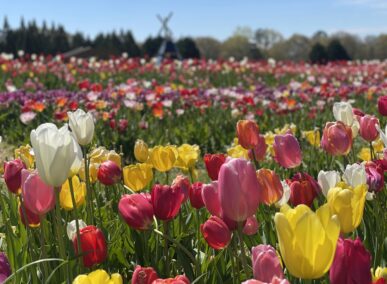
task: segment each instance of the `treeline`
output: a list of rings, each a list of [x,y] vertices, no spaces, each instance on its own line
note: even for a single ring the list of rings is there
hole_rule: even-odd
[[[296,34],[287,39],[279,32],[269,29],[258,29],[254,31],[248,27],[237,28],[234,34],[223,42],[211,37],[204,37],[192,38],[188,37],[177,39],[176,44],[182,58],[197,58],[201,57],[213,59],[233,57],[238,60],[245,58],[258,59],[271,57],[280,60],[301,60],[322,63],[334,60],[351,59],[387,59],[387,34],[376,36],[368,36],[363,38],[347,33],[338,33],[330,35],[322,31],[316,32],[312,37]],[[127,53],[129,57],[137,57],[141,56],[150,57],[156,56],[163,39],[159,37],[149,37],[142,43],[137,43],[130,31],[113,32],[104,34],[100,33],[93,40],[79,32],[72,34],[68,33],[62,25],[51,25],[49,28],[45,22],[39,27],[34,20],[26,24],[22,18],[18,28],[12,28],[5,17],[0,38],[0,52],[4,52],[16,54],[20,50],[30,54],[54,54],[63,53],[79,47],[90,47],[89,51],[81,55],[86,56],[96,56],[102,58],[113,56],[119,56],[123,53]]]

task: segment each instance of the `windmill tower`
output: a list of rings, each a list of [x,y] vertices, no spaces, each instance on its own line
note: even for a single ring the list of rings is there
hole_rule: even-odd
[[[171,29],[168,27],[168,23],[171,18],[173,15],[172,11],[168,16],[164,18],[159,15],[157,15],[157,17],[161,24],[161,27],[159,31],[158,35],[163,38],[163,41],[158,51],[157,56],[159,62],[161,62],[163,58],[181,59],[181,57],[177,48],[177,47],[173,41]]]

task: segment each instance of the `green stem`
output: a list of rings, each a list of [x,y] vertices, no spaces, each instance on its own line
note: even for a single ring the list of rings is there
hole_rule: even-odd
[[[44,225],[44,216],[39,216],[40,222],[40,228],[41,232],[40,237],[41,249],[42,255],[41,259],[45,259],[47,258],[47,254],[45,246],[45,242]],[[46,262],[44,262],[42,263],[43,267],[43,279],[47,279],[48,275],[48,267]]]
[[[248,269],[246,252],[245,247],[243,240],[243,235],[242,231],[243,227],[243,223],[242,222],[238,222],[238,231],[237,229],[239,241],[241,252],[241,259],[243,268],[245,272],[246,278],[249,279],[250,277],[249,269]]]
[[[200,229],[200,213],[199,209],[196,209],[196,216],[197,234],[197,238],[196,236],[197,241],[197,245],[196,270],[196,277],[199,277],[201,274],[200,260],[201,250],[201,246]]]
[[[168,277],[169,277],[169,272],[170,274],[169,267],[169,262],[168,245],[168,238],[164,238],[164,249],[165,267],[165,276]],[[168,221],[163,221],[164,234],[167,236],[170,236],[168,235],[169,231],[168,228],[169,226]]]
[[[57,237],[57,241],[59,245],[59,254],[61,258],[65,260],[66,259],[66,255],[64,239],[64,235],[62,229],[62,220],[60,208],[60,196],[59,198],[61,187],[54,188],[54,190],[56,199],[55,214],[55,225]],[[68,264],[66,267],[68,273]]]
[[[82,255],[82,250],[80,240],[80,234],[79,223],[78,210],[76,204],[75,196],[74,191],[72,180],[72,178],[70,178],[68,179],[71,196],[73,207],[73,209],[75,221],[76,226],[77,242],[78,255]],[[80,274],[80,265],[76,265],[78,266],[78,274]],[[78,263],[78,260],[77,261]]]
[[[94,224],[93,216],[92,203],[93,200],[92,199],[90,183],[89,170],[89,166],[87,154],[87,150],[85,146],[83,146],[82,149],[83,151],[84,161],[86,185],[86,197],[87,220],[87,224]]]

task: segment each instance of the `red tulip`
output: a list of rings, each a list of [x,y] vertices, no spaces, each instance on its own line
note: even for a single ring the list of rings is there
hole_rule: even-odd
[[[152,188],[151,195],[151,199],[154,211],[155,216],[160,220],[167,221],[173,219],[178,213],[180,209],[183,199],[183,195],[180,187],[173,187],[166,185],[155,184]]]
[[[83,257],[82,256],[84,266],[89,268],[96,264],[102,263],[106,259],[107,255],[107,246],[105,238],[101,230],[96,227],[92,225],[90,225],[80,229],[80,240]],[[76,234],[73,240],[73,247],[77,255],[78,253],[78,238]]]
[[[380,125],[378,119],[374,116],[366,115],[362,117],[358,117],[358,119],[360,126],[359,133],[362,138],[369,142],[376,140],[379,135],[379,133],[377,129],[376,130],[376,125]]]
[[[153,221],[153,207],[151,201],[151,197],[149,193],[138,193],[140,194],[123,195],[120,200],[118,204],[118,210],[120,214],[127,224],[131,227],[138,230],[147,230],[151,225]]]
[[[24,163],[20,159],[16,159],[8,162],[4,162],[4,173],[3,177],[9,191],[16,194],[20,193],[21,187],[21,175],[22,169],[26,169],[26,167]]]
[[[361,110],[357,108],[352,107],[352,113],[357,116],[361,117],[365,115],[365,113]]]
[[[267,148],[267,144],[266,144],[264,136],[260,134],[258,139],[258,143],[254,148],[250,149],[248,153],[249,157],[251,160],[262,161],[265,159]]]
[[[266,205],[270,205],[275,203],[279,200],[280,200],[283,194],[283,187],[280,180],[278,176],[274,171],[267,169],[263,168],[257,171],[256,172],[257,178],[259,183],[262,190],[262,202],[266,204]]]
[[[204,156],[204,160],[208,175],[211,179],[212,180],[218,180],[218,176],[220,168],[225,162],[226,160],[226,155],[224,154],[205,154]]]
[[[174,278],[162,279],[158,279],[152,282],[154,283],[151,284],[189,284],[191,283],[189,279],[185,276],[183,275],[179,275]]]
[[[249,120],[241,120],[237,122],[237,131],[238,141],[241,146],[246,149],[251,149],[258,145],[259,143],[259,128],[257,124],[253,121]]]
[[[219,199],[224,216],[234,221],[239,222],[244,221],[255,213],[261,199],[261,192],[262,190],[256,176],[255,169],[251,162],[240,158],[236,159],[230,159],[224,164],[222,166],[219,173]]]
[[[212,216],[203,224],[201,224],[200,228],[203,236],[207,243],[214,249],[219,250],[225,248],[229,243],[231,239],[231,232],[226,224],[223,220],[216,216]]]
[[[191,186],[190,183],[189,179],[186,176],[182,175],[177,175],[175,179],[174,179],[172,183],[172,187],[180,187],[181,191],[183,195],[183,199],[182,203],[186,202],[189,196],[189,191]]]
[[[355,239],[357,240],[339,238],[338,241],[335,256],[333,262],[331,266],[329,275],[331,284],[340,284],[344,283],[349,284],[360,284],[371,283],[372,279],[370,270],[371,268],[371,255],[366,249],[359,238]]]
[[[276,135],[274,139],[273,149],[275,154],[275,159],[282,167],[287,168],[294,168],[300,165],[302,160],[302,155],[300,147],[298,141],[290,132],[283,135]]]
[[[192,206],[193,207],[197,209],[204,207],[204,202],[202,198],[202,193],[203,183],[199,182],[196,182],[192,184],[190,188],[189,193],[190,202]]]
[[[324,150],[330,154],[335,156],[340,155],[347,155],[352,147],[353,139],[352,134],[352,130],[350,127],[339,121],[335,122],[330,122],[326,123],[321,141],[321,146]]]
[[[138,265],[137,265],[133,273],[133,275],[131,281],[132,284],[150,284],[154,283],[154,281],[158,279],[158,276],[156,271],[151,267],[142,267]]]
[[[296,206],[300,204],[304,204],[310,207],[312,205],[313,201],[318,194],[321,190],[318,184],[309,174],[305,173],[296,173],[291,180],[286,180],[290,188],[290,197],[289,201],[291,205]]]
[[[378,98],[378,109],[379,113],[383,116],[387,116],[387,96],[382,96]]]
[[[103,184],[106,185],[112,185],[120,181],[122,176],[122,172],[120,167],[114,162],[109,160],[108,160],[100,164],[97,176],[99,181]]]
[[[22,223],[31,227],[36,227],[40,225],[40,219],[39,215],[36,214],[31,211],[24,206],[24,208],[22,208],[19,204],[19,213]]]

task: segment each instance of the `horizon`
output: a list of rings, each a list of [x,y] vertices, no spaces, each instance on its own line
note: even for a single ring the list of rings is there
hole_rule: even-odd
[[[191,3],[182,3],[175,0],[167,0],[162,2],[155,0],[150,0],[145,3],[127,3],[117,0],[113,1],[116,5],[119,1],[122,7],[114,10],[105,10],[103,1],[93,1],[93,11],[85,9],[90,5],[90,0],[75,4],[78,9],[72,9],[70,4],[75,0],[70,0],[65,3],[52,3],[47,0],[40,1],[39,7],[25,0],[2,4],[4,12],[1,16],[2,22],[6,16],[12,29],[19,27],[22,17],[26,24],[34,19],[39,27],[45,21],[49,27],[53,24],[63,26],[68,33],[80,32],[88,37],[93,38],[99,33],[106,33],[123,30],[130,30],[137,42],[142,42],[149,36],[157,36],[161,25],[156,14],[166,17],[171,11],[173,15],[168,25],[171,29],[175,39],[189,36],[194,38],[209,36],[222,41],[232,35],[239,27],[243,28],[247,27],[254,31],[259,28],[269,28],[279,31],[286,39],[295,34],[301,34],[309,37],[318,31],[324,31],[330,35],[340,32],[350,33],[362,38],[369,35],[379,35],[387,32],[387,2],[382,0],[328,0],[324,3],[318,2],[311,3],[306,0],[297,0],[287,4],[285,0],[277,0],[281,5],[281,9],[265,0],[258,4],[252,0],[247,0],[241,5],[236,4],[229,0],[223,1],[216,0],[204,5],[197,5],[205,1],[201,0]],[[126,9],[134,11],[128,19],[125,13]],[[303,21],[294,21],[299,18],[303,17]],[[317,9],[320,14],[313,14]],[[303,25],[304,21],[311,24]],[[325,17],[329,17],[329,21],[326,21]],[[106,19],[105,22],[100,20],[95,19]],[[136,25],[141,22],[142,26]],[[106,6],[113,4],[109,2]],[[58,9],[61,13],[57,14]]]

